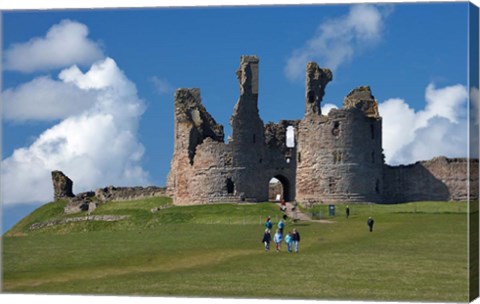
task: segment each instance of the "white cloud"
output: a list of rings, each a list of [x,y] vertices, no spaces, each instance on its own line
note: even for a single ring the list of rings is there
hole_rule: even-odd
[[[2,177],[3,200],[6,204],[44,202],[51,200],[53,195],[50,172],[54,170],[61,170],[74,181],[74,192],[80,192],[111,184],[118,185],[143,185],[148,183],[148,174],[141,167],[141,159],[145,149],[136,137],[139,120],[144,110],[144,102],[138,98],[135,85],[126,78],[113,59],[107,58],[92,66],[88,72],[83,73],[76,67],[67,68],[61,72],[56,86],[72,86],[81,91],[85,91],[91,99],[87,103],[91,106],[69,117],[42,133],[30,146],[16,149],[11,156],[2,161]]]
[[[432,83],[426,87],[425,96],[426,104],[424,109],[416,112],[404,100],[399,98],[389,99],[379,105],[379,112],[383,119],[383,146],[386,162],[391,165],[412,163],[421,160],[426,160],[436,156],[459,157],[466,157],[468,140],[467,131],[467,88],[462,85],[457,85],[436,89]]]
[[[361,4],[352,6],[348,15],[326,21],[319,26],[314,36],[301,47],[295,50],[287,61],[285,72],[286,76],[291,80],[299,79],[303,74],[307,61],[316,61],[322,66],[327,67],[333,70],[337,69],[341,64],[349,61],[355,53],[360,51],[366,47],[376,44],[381,38],[385,20],[390,12],[391,8],[387,7],[380,8],[376,6],[365,4]]]
[[[21,121],[36,120],[47,121],[65,118],[88,108],[95,102],[95,97],[93,93],[88,91],[83,90],[74,85],[54,80],[46,76],[42,76],[16,87],[5,90],[2,95],[3,107],[3,117],[8,120]]]
[[[470,115],[472,123],[476,125],[479,125],[480,109],[480,98],[479,89],[476,87],[472,86],[470,90],[470,107],[471,111]]]
[[[293,126],[289,126],[287,127],[286,136],[286,146],[289,148],[294,148],[295,146],[295,129]]]
[[[480,102],[479,89],[473,85],[470,90],[470,104],[469,108],[470,110],[469,117],[470,121],[469,126],[470,135],[469,133],[470,145],[470,157],[474,158],[478,158],[480,153],[479,148],[479,140],[480,142],[479,133],[479,127],[480,105],[479,107]]]
[[[150,78],[150,80],[154,86],[158,94],[165,94],[170,93],[173,91],[173,87],[167,80],[158,78],[157,76],[154,76]]]
[[[324,115],[328,115],[328,113],[329,113],[331,109],[338,109],[338,107],[336,105],[328,103],[327,103],[322,106],[321,107],[321,113]]]
[[[3,66],[5,70],[11,70],[29,73],[32,72],[58,68],[63,68],[74,64],[78,64],[87,66],[104,57],[102,50],[98,44],[87,38],[88,34],[88,28],[83,24],[69,20],[64,20],[57,24],[52,26],[44,37],[38,38],[34,38],[24,43],[13,44],[5,51],[4,62]]]

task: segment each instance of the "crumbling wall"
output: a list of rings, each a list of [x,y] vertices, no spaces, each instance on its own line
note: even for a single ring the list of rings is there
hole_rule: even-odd
[[[51,172],[53,188],[54,190],[54,200],[62,199],[66,199],[74,197],[73,190],[72,192],[73,187],[73,183],[71,179],[66,176],[63,172],[57,170]]]
[[[322,114],[321,111],[321,106],[320,104],[324,96],[326,87],[329,82],[333,79],[333,76],[331,70],[325,68],[321,68],[314,62],[308,62],[306,69],[306,82],[305,99],[306,97],[305,116],[306,118],[315,115],[317,116]]]
[[[151,186],[145,187],[119,187],[109,186],[104,188],[100,188],[94,191],[89,191],[80,193],[68,199],[68,203],[64,209],[65,214],[71,214],[86,211],[91,212],[97,208],[101,204],[111,201],[121,201],[136,200],[153,197],[161,197],[166,196],[166,188],[164,187]]]
[[[194,88],[192,89],[178,89],[175,94],[174,133],[175,131],[174,152],[171,163],[171,169],[167,181],[167,193],[176,197],[178,204],[186,204],[193,195],[189,189],[190,179],[193,173],[192,168],[194,164],[198,146],[202,144],[207,138],[213,141],[223,143],[224,137],[223,126],[217,123],[206,110],[201,101],[199,89]]]
[[[229,173],[236,173],[231,169],[233,165],[233,153],[231,147],[223,142],[223,126],[217,124],[201,103],[200,93],[198,89],[178,89],[175,95],[175,145],[167,185],[168,193],[172,195],[175,204],[180,205],[203,204],[223,199],[227,201],[233,197],[235,193],[226,189],[226,180],[230,179],[232,181],[236,178]]]
[[[232,145],[228,145],[223,142],[223,126],[216,123],[201,102],[199,89],[178,89],[175,95],[175,145],[167,185],[168,193],[172,195],[175,204],[182,205],[202,204],[218,201],[240,200],[235,187],[235,182],[238,178],[238,169],[233,171],[234,161]],[[227,188],[227,180],[234,185]]]
[[[162,197],[166,195],[166,191],[165,187],[150,186],[146,187],[136,186],[138,187],[121,187],[109,186],[102,188],[96,189],[94,194],[97,199],[101,201],[119,201],[134,200],[153,197]]]
[[[378,114],[377,103],[372,95],[369,87],[360,87],[349,93],[345,99],[343,108],[331,110],[328,115],[317,115],[317,106],[312,106],[312,98],[308,98],[312,91],[311,86],[319,80],[311,78],[312,70],[323,71],[318,66],[308,64],[307,69],[306,116],[299,124],[296,184],[297,194],[297,200],[301,201],[330,203],[337,202],[382,202],[383,178],[382,174],[383,158],[381,144],[381,119]],[[319,107],[324,92],[319,90],[318,98],[313,98]],[[326,73],[329,77],[323,77],[322,87],[326,87],[326,80],[331,79],[331,74]]]
[[[73,181],[61,171],[52,171],[52,181],[54,189],[54,201],[62,199],[68,201],[64,211],[67,214],[77,213],[83,211],[92,211],[100,204],[109,201],[120,201],[140,199],[151,197],[157,197],[166,196],[166,188],[153,186],[145,187],[118,187],[110,186],[92,191],[83,192],[75,195],[72,191]]]
[[[394,203],[414,201],[466,201],[469,199],[468,194],[468,188],[469,182],[474,183],[478,183],[478,176],[470,176],[468,179],[468,159],[464,158],[455,158],[437,157],[428,161],[421,161],[411,165],[391,166],[385,165],[384,172],[384,203]],[[478,200],[478,192],[470,193],[470,200]],[[470,160],[477,166],[478,166],[478,160]]]
[[[259,75],[259,59],[255,56],[242,56],[236,74],[239,82],[240,94],[231,117],[232,135],[227,144],[223,142],[223,127],[217,124],[202,105],[199,89],[178,89],[175,96],[175,147],[167,185],[168,193],[173,196],[174,203],[180,205],[219,202],[268,201],[269,180],[274,177],[280,180],[287,200],[333,203],[340,202],[395,202],[425,199],[452,199],[457,200],[465,198],[465,167],[461,160],[426,163],[396,168],[385,165],[382,147],[382,121],[378,111],[378,105],[369,86],[361,86],[351,91],[345,98],[341,109],[331,110],[328,115],[321,115],[321,103],[327,85],[332,79],[332,72],[310,62],[306,68],[305,115],[302,120],[283,120],[277,123],[263,123],[258,111]],[[295,143],[293,147],[286,147],[286,131],[289,126],[294,127]]]
[[[260,117],[258,109],[259,74],[259,59],[255,56],[241,56],[240,61],[240,65],[236,73],[239,84],[239,97],[232,114],[230,121],[232,129],[232,137],[228,144],[231,148],[232,154],[232,161],[236,171],[235,180],[236,191],[241,195],[243,200],[266,200],[268,197],[268,186],[262,179],[265,168],[265,160],[267,156],[265,152],[264,123]]]
[[[200,132],[194,131],[195,136],[190,136],[195,125],[194,116],[189,114],[194,110],[211,119],[203,120],[208,122],[202,129],[224,130],[218,126],[202,106],[198,90],[187,94],[186,89],[177,90],[175,98],[175,147],[168,179],[168,192],[172,194],[175,204],[182,205],[235,201],[268,201],[269,182],[272,177],[277,176],[289,185],[290,197],[294,198],[295,190],[295,159],[295,149],[287,149],[285,142],[285,136],[286,128],[290,125],[296,125],[298,121],[283,121],[278,124],[269,123],[266,128],[258,112],[258,67],[259,61],[256,56],[241,56],[240,61],[240,66],[236,73],[239,82],[240,94],[231,117],[232,135],[227,144],[219,140],[220,136],[205,136],[206,132]],[[214,124],[215,128],[209,126]]]
[[[263,162],[265,166],[262,179],[268,183],[271,179],[273,177],[281,181],[283,189],[283,198],[287,201],[292,201],[296,199],[296,184],[297,154],[298,126],[300,122],[299,120],[282,120],[277,123],[270,122],[264,127],[265,131],[265,154]],[[294,142],[294,147],[287,147],[286,140],[287,142],[287,130],[290,126],[293,130]]]
[[[175,204],[185,205],[196,204],[203,204],[222,201],[233,201],[240,200],[237,188],[238,173],[233,166],[233,161],[231,147],[223,143],[216,142],[210,139],[206,139],[202,144],[198,146],[194,164],[190,169],[190,174],[188,178],[188,186],[182,189],[186,190],[185,194],[176,190],[174,200]]]

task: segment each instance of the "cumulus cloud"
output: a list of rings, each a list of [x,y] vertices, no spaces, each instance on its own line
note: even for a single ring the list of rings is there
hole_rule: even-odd
[[[383,146],[386,162],[393,165],[400,164],[407,164],[441,155],[449,157],[465,157],[468,145],[467,124],[467,107],[468,91],[464,85],[455,85],[437,89],[433,84],[429,84],[425,91],[425,108],[419,111],[412,109],[403,99],[397,98],[389,99],[379,104],[379,112],[383,119]]]
[[[302,75],[308,61],[316,61],[322,66],[335,70],[342,64],[349,61],[355,53],[375,44],[381,39],[385,20],[390,13],[391,7],[384,7],[380,8],[373,5],[362,4],[352,6],[348,14],[335,19],[329,20],[319,25],[313,37],[305,43],[305,45],[293,51],[292,55],[288,58],[286,66],[284,71],[287,77],[291,80],[299,79]]]
[[[21,122],[30,120],[47,121],[62,119],[91,107],[95,100],[93,92],[80,89],[74,85],[55,80],[46,76],[42,76],[34,79],[15,88],[6,89],[2,94],[3,106],[3,117],[8,120]]]
[[[54,86],[83,92],[90,99],[84,103],[90,105],[81,111],[67,117],[59,123],[41,133],[30,146],[16,149],[12,155],[2,161],[1,175],[3,194],[3,201],[7,204],[45,202],[52,199],[53,193],[50,174],[51,170],[61,170],[74,180],[74,192],[80,192],[111,184],[118,185],[143,185],[148,183],[148,173],[141,168],[141,159],[145,149],[137,138],[137,133],[139,120],[144,111],[144,102],[138,98],[135,85],[128,79],[111,58],[107,58],[92,65],[89,71],[82,73],[76,66],[63,70],[59,75],[59,80],[47,80]]]
[[[88,39],[88,28],[83,24],[69,20],[64,20],[57,24],[52,26],[44,37],[37,37],[32,39],[27,42],[14,44],[7,49],[4,54],[4,62],[3,66],[5,70],[18,71],[28,73],[66,67],[74,64],[78,64],[87,66],[104,57],[103,52],[98,43]]]

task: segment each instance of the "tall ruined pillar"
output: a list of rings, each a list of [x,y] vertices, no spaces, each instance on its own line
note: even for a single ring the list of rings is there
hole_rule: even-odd
[[[259,79],[258,73],[259,63],[259,59],[255,56],[241,56],[240,66],[237,72],[237,78],[239,82],[240,90],[240,95],[233,112],[230,121],[232,128],[232,139],[229,143],[232,149],[232,166],[236,168],[236,178],[232,180],[235,184],[235,190],[242,196],[246,198],[251,198],[268,199],[268,181],[263,181],[262,169],[264,165],[263,161],[265,152],[264,125],[259,115],[258,107]],[[259,185],[265,183],[267,191],[263,191]]]
[[[321,102],[325,93],[326,86],[333,79],[332,72],[326,68],[320,68],[316,62],[308,62],[306,69],[305,100],[305,115],[303,120],[298,124],[297,149],[296,191],[296,198],[300,201],[320,201],[319,194],[321,187],[321,176],[324,176],[325,166],[320,165],[325,158],[330,159],[330,156],[324,151],[337,141],[333,138],[333,143],[329,135],[333,133],[325,127],[329,122],[329,117],[321,115]],[[332,124],[331,131],[336,127]]]
[[[74,197],[73,190],[72,192],[73,184],[73,183],[71,179],[62,172],[60,171],[52,171],[51,173],[52,177],[52,181],[54,190],[54,200],[56,200]]]
[[[232,138],[234,142],[242,145],[244,144],[256,146],[263,143],[263,121],[260,119],[258,111],[258,94],[259,82],[258,71],[259,59],[255,56],[241,56],[240,68],[237,71],[237,77],[239,81],[240,91],[240,96],[234,109],[234,112],[230,120],[232,128]]]
[[[332,79],[332,72],[328,69],[324,68],[320,68],[315,62],[310,62],[307,64],[306,75],[306,102],[305,117],[313,115],[321,115],[321,108],[320,104],[322,100],[325,93],[325,89],[327,85]]]

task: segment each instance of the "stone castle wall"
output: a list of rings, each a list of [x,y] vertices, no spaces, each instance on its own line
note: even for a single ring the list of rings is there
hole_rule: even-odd
[[[408,166],[392,167],[384,164],[382,145],[382,121],[378,111],[378,106],[368,86],[360,87],[350,92],[345,98],[341,109],[332,110],[326,116],[321,113],[321,103],[327,85],[332,79],[331,70],[319,68],[316,63],[309,63],[306,70],[305,115],[302,120],[283,120],[278,123],[264,124],[258,111],[259,75],[259,60],[254,56],[242,56],[237,76],[241,93],[231,116],[232,136],[225,144],[222,125],[218,125],[202,105],[199,89],[178,89],[175,96],[175,145],[167,187],[176,204],[180,205],[235,201],[268,201],[269,180],[274,176],[282,182],[285,200],[332,203],[339,202],[365,202],[386,203],[423,200],[462,200],[467,199],[466,160],[449,160],[444,158]],[[285,135],[288,127],[294,127],[295,147],[287,147]],[[472,179],[478,182],[478,176]]]
[[[305,113],[303,119],[264,123],[260,117],[258,109],[259,79],[259,59],[254,56],[242,56],[239,68],[236,73],[239,84],[240,94],[231,117],[232,135],[225,143],[223,126],[217,123],[202,104],[199,88],[177,89],[175,93],[174,132],[174,150],[166,189],[155,187],[105,188],[76,195],[71,192],[72,181],[59,172],[51,172],[55,190],[55,199],[66,198],[70,200],[68,210],[75,212],[95,208],[95,201],[118,200],[170,195],[176,205],[191,205],[221,202],[259,202],[269,200],[270,180],[274,177],[280,181],[283,189],[283,198],[287,201],[334,203],[341,202],[359,202],[392,203],[425,200],[478,200],[478,186],[469,191],[469,185],[478,185],[478,160],[437,158],[405,166],[390,166],[385,164],[382,146],[382,120],[378,112],[378,105],[368,86],[357,87],[345,97],[342,108],[332,110],[326,115],[321,112],[321,104],[326,87],[333,77],[330,70],[321,68],[314,62],[309,63],[306,70]],[[287,130],[293,128],[294,146],[287,146]],[[475,175],[467,177],[468,165],[477,168]]]
[[[306,88],[306,110],[304,119],[299,123],[298,134],[297,173],[296,179],[297,193],[297,200],[330,203],[347,201],[352,202],[382,202],[383,178],[382,174],[383,162],[381,135],[381,118],[379,117],[375,99],[372,95],[369,87],[361,87],[352,91],[345,99],[343,109],[332,110],[326,115],[322,115],[320,106],[314,103],[321,103],[325,87],[332,78],[331,72],[326,69],[322,69],[310,62],[307,66]],[[315,91],[311,88],[322,88]]]
[[[167,187],[169,193],[173,195],[175,204],[185,205],[235,201],[267,201],[269,192],[269,182],[272,177],[277,177],[284,183],[289,185],[287,191],[293,200],[295,192],[295,159],[290,158],[290,162],[285,161],[288,155],[295,155],[296,151],[287,149],[285,142],[286,128],[290,125],[296,125],[298,121],[283,121],[276,124],[270,123],[265,126],[258,113],[258,58],[251,56],[243,56],[237,75],[240,87],[240,95],[231,118],[232,135],[226,144],[223,139],[223,133],[219,136],[201,130],[224,129],[217,125],[202,105],[198,89],[180,89],[175,92],[175,145]],[[208,117],[208,119],[195,119],[195,117]]]
[[[455,158],[451,159],[443,157],[437,157],[431,160],[416,162],[415,164],[398,166],[394,167],[385,165],[384,170],[384,203],[391,203],[429,200],[440,201],[467,201],[469,197],[467,190],[469,187],[469,183],[478,183],[478,175],[468,177],[468,164],[469,160],[464,158]],[[478,200],[478,187],[471,187],[475,191],[470,194],[470,199],[474,200]],[[478,160],[470,160],[471,165],[478,167]],[[469,171],[479,173],[476,169]]]
[[[328,116],[323,116],[300,123],[297,162],[297,199],[301,201],[316,201],[320,200],[327,203],[343,201],[360,202],[381,202],[383,179],[382,173],[383,163],[381,144],[381,138],[375,134],[380,134],[381,126],[381,121],[375,118],[368,118],[357,110],[331,110]]]

